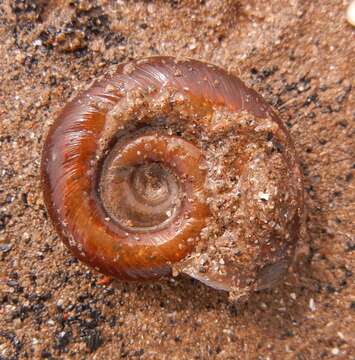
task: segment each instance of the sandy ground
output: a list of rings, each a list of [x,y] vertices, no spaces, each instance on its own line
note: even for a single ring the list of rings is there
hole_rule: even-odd
[[[345,20],[346,1],[269,0],[149,1],[82,1],[0,0],[0,310],[0,359],[57,359],[61,358],[94,359],[355,359],[354,318],[355,305],[354,282],[354,144],[355,100],[354,83],[355,55],[355,30]],[[185,56],[212,62],[235,72],[250,86],[257,90],[273,105],[289,128],[301,159],[305,181],[309,254],[304,265],[286,277],[285,282],[275,289],[255,294],[245,306],[229,303],[227,293],[216,291],[190,279],[180,277],[149,284],[106,283],[105,278],[81,264],[64,248],[49,221],[42,199],[39,171],[41,149],[46,132],[65,102],[93,79],[129,59],[158,54]]]

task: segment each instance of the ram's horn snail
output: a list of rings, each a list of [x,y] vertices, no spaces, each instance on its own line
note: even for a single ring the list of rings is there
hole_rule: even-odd
[[[62,239],[78,258],[103,273],[124,280],[140,280],[157,278],[167,274],[183,272],[215,288],[231,291],[238,296],[273,285],[286,270],[293,255],[300,228],[300,221],[303,209],[303,192],[300,170],[293,144],[284,125],[263,99],[235,76],[215,66],[193,60],[180,60],[170,57],[154,57],[119,65],[114,75],[100,80],[67,104],[50,130],[44,146],[42,168],[45,201],[51,218]]]

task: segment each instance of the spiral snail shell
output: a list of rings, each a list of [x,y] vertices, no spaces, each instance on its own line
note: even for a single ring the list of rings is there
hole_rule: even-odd
[[[235,76],[215,66],[193,60],[179,60],[172,57],[154,57],[119,65],[114,75],[101,79],[66,105],[49,132],[43,149],[42,170],[45,202],[52,220],[63,241],[79,259],[105,274],[123,280],[145,280],[183,272],[215,288],[233,292],[238,296],[273,285],[286,270],[291,260],[299,233],[303,204],[303,192],[299,166],[293,145],[287,130],[273,111],[258,94],[248,88]]]

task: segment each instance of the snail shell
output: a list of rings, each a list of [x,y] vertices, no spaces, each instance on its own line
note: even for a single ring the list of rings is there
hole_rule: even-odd
[[[154,57],[119,65],[113,76],[101,79],[66,105],[49,132],[43,149],[42,170],[45,202],[52,220],[63,241],[79,259],[103,273],[124,280],[144,280],[183,272],[215,288],[233,292],[238,297],[255,290],[272,286],[286,270],[291,260],[299,233],[303,204],[303,193],[299,165],[290,136],[280,120],[260,96],[246,86],[235,76],[215,66],[193,60],[180,60],[170,57]]]

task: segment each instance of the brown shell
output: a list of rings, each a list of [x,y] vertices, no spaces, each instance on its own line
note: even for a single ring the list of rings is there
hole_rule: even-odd
[[[178,60],[171,57],[155,57],[120,65],[114,75],[95,82],[92,86],[66,105],[48,134],[43,150],[42,169],[45,202],[52,220],[63,241],[79,259],[105,274],[124,280],[152,279],[171,273],[172,268],[186,273],[214,287],[229,290],[237,288],[261,288],[269,286],[286,268],[291,259],[298,236],[303,203],[301,176],[293,144],[285,127],[273,111],[257,93],[247,87],[235,76],[215,66],[193,60]],[[222,149],[231,148],[224,163],[233,168],[233,187],[239,191],[237,195],[207,185],[210,174],[215,182],[213,166],[220,159],[209,160]],[[229,224],[238,244],[248,240],[245,255],[229,255],[217,248],[221,238],[225,239]],[[217,210],[221,198],[229,199],[238,196],[232,218],[225,222]],[[275,190],[275,195],[266,194],[260,189],[269,187]],[[234,242],[224,241],[224,247],[233,250]],[[259,179],[271,180],[272,186],[260,184]],[[134,206],[136,195],[145,200]],[[207,261],[212,267],[201,268]],[[221,264],[222,269],[216,269],[215,263]],[[225,145],[229,137],[235,141]],[[267,163],[274,167],[269,172]],[[269,200],[273,205],[266,209]]]

